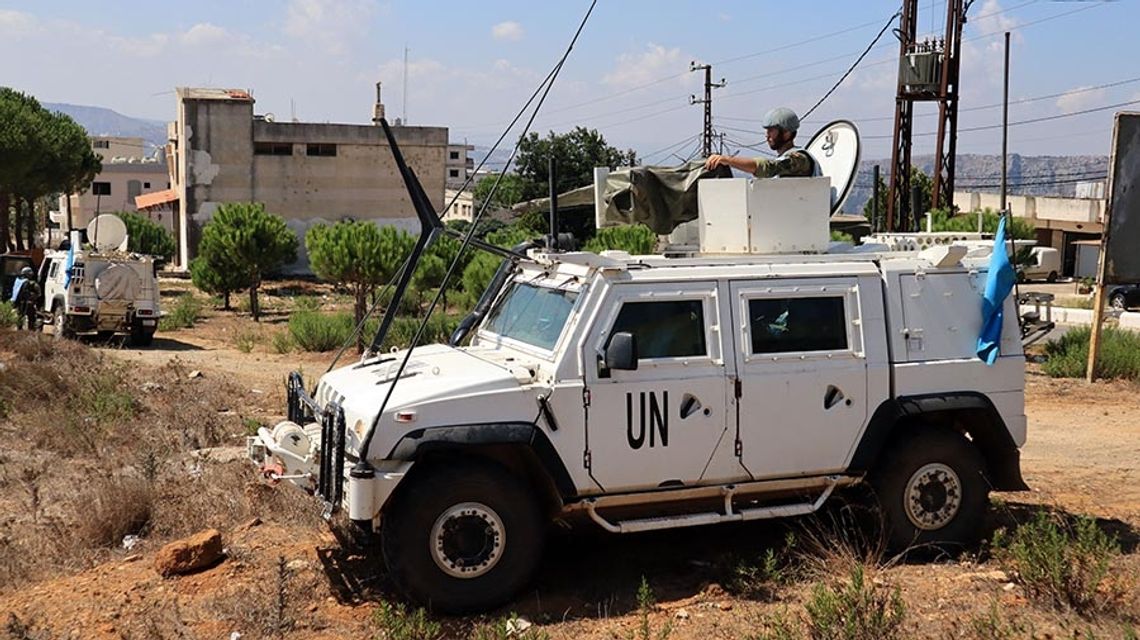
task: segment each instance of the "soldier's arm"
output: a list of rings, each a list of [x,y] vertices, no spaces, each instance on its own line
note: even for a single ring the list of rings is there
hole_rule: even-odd
[[[796,152],[785,156],[773,159],[755,158],[756,168],[752,173],[756,177],[762,178],[779,177],[810,177],[812,173],[811,159],[803,152]]]
[[[728,166],[733,168],[750,174],[755,172],[757,167],[755,159],[732,156],[713,154],[706,161],[706,170],[712,170],[720,166]]]

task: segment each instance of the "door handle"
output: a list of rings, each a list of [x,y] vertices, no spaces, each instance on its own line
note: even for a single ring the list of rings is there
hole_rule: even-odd
[[[848,406],[852,404],[851,399],[846,397],[842,390],[834,385],[828,385],[824,394],[823,405],[825,410],[829,410],[841,402]]]
[[[699,399],[691,394],[686,393],[683,397],[680,407],[680,418],[685,419],[702,409],[702,405]],[[711,408],[703,408],[703,415],[708,416],[712,413]]]

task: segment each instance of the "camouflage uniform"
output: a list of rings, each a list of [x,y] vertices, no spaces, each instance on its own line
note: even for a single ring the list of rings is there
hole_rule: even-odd
[[[753,175],[759,178],[786,177],[812,177],[815,173],[815,163],[804,149],[794,148],[774,159],[762,158],[755,158],[757,168]]]

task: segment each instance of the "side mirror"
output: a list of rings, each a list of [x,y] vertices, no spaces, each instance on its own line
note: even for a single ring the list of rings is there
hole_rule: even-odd
[[[615,370],[638,370],[638,353],[636,337],[631,332],[619,332],[612,335],[605,352],[605,364],[608,369]]]

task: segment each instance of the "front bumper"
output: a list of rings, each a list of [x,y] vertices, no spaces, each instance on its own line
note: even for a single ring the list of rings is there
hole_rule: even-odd
[[[351,520],[358,521],[377,521],[383,507],[412,465],[411,461],[382,460],[374,466],[357,464],[350,467],[346,465],[344,410],[338,401],[332,400],[322,407],[305,391],[300,373],[292,372],[287,383],[287,420],[271,430],[263,428],[247,439],[247,454],[269,480],[288,480],[316,496],[323,503],[323,513],[327,519],[344,508]]]

